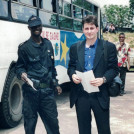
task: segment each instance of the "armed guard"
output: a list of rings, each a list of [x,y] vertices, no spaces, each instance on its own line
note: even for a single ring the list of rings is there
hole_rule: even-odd
[[[54,89],[56,89],[59,95],[62,91],[62,90],[58,84],[58,82],[56,78],[57,73],[54,64],[54,57],[53,48],[51,42],[47,39],[41,37],[42,27],[42,23],[39,17],[33,15],[29,18],[28,23],[28,29],[29,29],[31,33],[31,37],[26,41],[19,46],[18,51],[18,59],[16,65],[16,73],[18,78],[24,81],[24,84],[22,85],[23,93],[23,99],[24,97],[23,104],[24,126],[26,134],[35,134],[35,129],[37,121],[38,116],[38,112],[43,122],[47,132],[47,134],[60,134],[59,129],[58,121],[57,116],[58,118],[57,108],[54,96]],[[34,88],[28,83],[30,79],[33,83]]]

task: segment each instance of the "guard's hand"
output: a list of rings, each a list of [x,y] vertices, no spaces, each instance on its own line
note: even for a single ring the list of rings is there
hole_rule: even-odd
[[[77,84],[81,83],[82,79],[81,81],[81,77],[80,79],[76,74],[73,74],[72,77],[73,82],[76,84]]]
[[[101,86],[103,83],[103,78],[95,78],[95,79],[90,81],[90,84],[97,87]]]
[[[23,81],[27,83],[28,82],[28,78],[26,73],[22,73],[21,78]]]
[[[62,92],[62,88],[59,86],[56,87],[58,94],[59,96]]]

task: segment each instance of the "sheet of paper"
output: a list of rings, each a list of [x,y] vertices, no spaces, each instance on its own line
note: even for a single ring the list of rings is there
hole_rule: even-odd
[[[33,83],[29,78],[27,78],[27,83],[36,91],[38,90],[34,88]]]
[[[86,92],[90,93],[95,92],[99,92],[99,88],[91,85],[90,82],[91,80],[95,78],[92,70],[86,72],[82,72],[76,71],[76,73],[78,76],[79,77],[82,79],[82,83],[81,81],[83,87]]]

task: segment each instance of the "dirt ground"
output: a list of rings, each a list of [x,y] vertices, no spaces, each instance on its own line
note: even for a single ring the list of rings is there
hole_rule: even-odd
[[[126,82],[126,88],[125,89],[127,94],[126,94],[123,96],[114,97],[112,98],[111,96],[110,115],[111,133],[112,134],[134,134],[134,73],[127,73]],[[72,109],[69,108],[69,93],[67,92],[56,98],[58,110],[58,114],[60,130],[61,134],[78,134],[78,130],[77,119],[75,111],[75,107]],[[0,130],[0,134],[25,134],[23,124],[23,119],[20,124],[20,125],[15,128],[3,130]],[[42,123],[41,119],[39,117],[38,121],[35,134],[46,134],[46,132],[43,124]],[[97,134],[97,132],[95,120],[93,115],[92,126],[92,134]]]
[[[104,39],[109,41],[113,43],[117,42],[118,40],[119,34],[120,32],[116,34],[112,33],[103,33],[103,37]],[[126,39],[124,40],[131,46],[129,47],[134,48],[134,33],[131,33],[125,32]]]

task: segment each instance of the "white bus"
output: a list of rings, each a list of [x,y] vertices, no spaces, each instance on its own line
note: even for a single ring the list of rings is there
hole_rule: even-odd
[[[82,33],[82,18],[89,14],[97,15],[100,24],[100,9],[98,4],[92,0],[0,0],[0,127],[8,128],[17,126],[20,121],[22,117],[22,101],[23,99],[21,86],[22,82],[16,78],[14,71],[17,58],[17,52],[19,44],[25,41],[30,37],[30,33],[27,27],[27,22],[28,18],[32,15],[38,15],[41,19],[43,24],[43,28],[42,37],[48,38],[52,42],[55,56],[55,64],[58,74],[57,78],[59,79],[59,84],[65,83],[69,81],[67,74],[67,70],[69,57],[69,50],[70,46],[79,40],[86,39]]]

